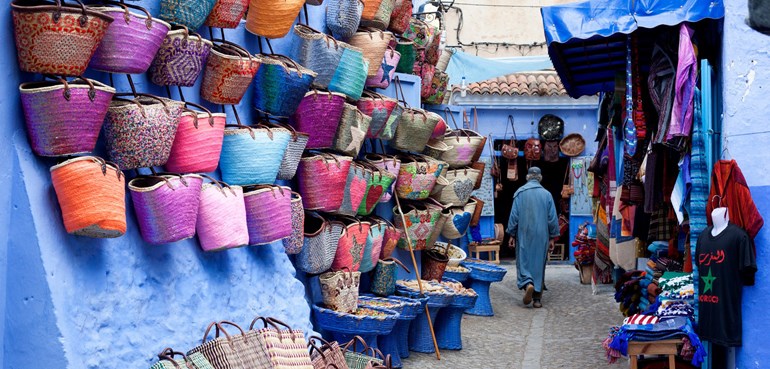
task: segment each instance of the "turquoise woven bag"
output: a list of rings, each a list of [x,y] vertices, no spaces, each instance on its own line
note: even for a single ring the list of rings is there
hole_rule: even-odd
[[[225,182],[236,185],[263,184],[273,184],[278,174],[287,148],[292,135],[287,129],[272,129],[262,126],[256,128],[246,126],[240,125],[226,125],[229,129],[225,129],[222,151],[220,157],[219,166],[222,173],[222,177]]]
[[[172,23],[185,26],[191,31],[195,31],[202,26],[215,4],[217,0],[162,0],[160,6],[161,8],[159,18]]]
[[[360,99],[364,89],[369,67],[369,62],[364,58],[362,50],[347,44],[340,43],[344,49],[339,64],[329,85],[329,91],[345,94],[349,99],[356,100]]]

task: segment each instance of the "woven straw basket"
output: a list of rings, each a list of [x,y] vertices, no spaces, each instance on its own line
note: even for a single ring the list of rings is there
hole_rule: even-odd
[[[27,82],[19,86],[27,133],[34,153],[41,156],[62,156],[92,152],[95,146],[111,100],[115,92],[113,88],[94,80],[80,79],[68,82],[62,78],[57,81]]]
[[[290,31],[293,24],[304,4],[304,0],[251,0],[249,8],[253,11],[248,12],[245,26],[248,31],[258,36],[269,38],[279,38],[284,36]]]
[[[371,28],[362,28],[352,36],[348,42],[352,45],[361,49],[365,59],[369,61],[369,67],[367,72],[367,76],[375,76],[380,66],[378,62],[382,61],[389,44],[393,38],[393,34],[389,32]]]
[[[203,177],[193,174],[185,175],[166,175],[142,177],[137,177],[129,182],[129,188],[141,234],[144,241],[153,244],[161,244],[179,241],[193,237],[195,234]]]
[[[213,181],[202,186],[196,229],[201,249],[205,251],[214,251],[248,245],[248,229],[243,191],[241,186],[230,186],[223,182]]]
[[[98,157],[84,156],[71,159],[54,166],[50,169],[53,185],[60,207],[65,228],[68,233],[83,236],[102,238],[112,238],[122,236],[126,230],[125,187],[125,178],[118,167]]]

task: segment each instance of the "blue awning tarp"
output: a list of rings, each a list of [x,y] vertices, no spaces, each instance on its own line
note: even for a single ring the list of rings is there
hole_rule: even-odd
[[[546,39],[550,58],[568,93],[573,97],[595,94],[599,92],[610,91],[614,88],[615,73],[625,69],[626,49],[629,35],[640,29],[653,29],[660,26],[671,26],[686,22],[694,23],[707,19],[720,19],[724,17],[724,0],[590,0],[581,2],[545,7],[541,8]]]
[[[530,56],[510,58],[489,59],[477,56],[458,50],[452,56],[448,65],[446,72],[450,77],[449,85],[460,85],[463,76],[467,84],[479,82],[500,76],[503,76],[515,73],[545,70],[549,70],[553,68],[550,59],[546,56]]]

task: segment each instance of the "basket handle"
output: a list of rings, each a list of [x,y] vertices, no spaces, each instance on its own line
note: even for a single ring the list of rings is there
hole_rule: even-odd
[[[130,23],[130,13],[129,8],[135,9],[143,12],[146,16],[145,25],[148,30],[151,30],[153,26],[153,21],[152,16],[149,11],[145,8],[137,5],[131,4],[127,4],[122,2],[107,0],[103,0],[102,3],[106,4],[115,5],[120,7],[124,9],[124,19],[127,25]]]
[[[212,42],[220,43],[222,45],[216,45],[224,49],[229,50],[238,54],[241,59],[245,56],[248,57],[250,65],[253,63],[253,58],[250,52],[241,46],[233,42],[228,41],[223,39],[211,39]]]
[[[175,368],[183,369],[176,362],[173,358],[178,355],[184,359],[186,365],[192,365],[194,369],[199,369],[197,365],[193,362],[189,360],[187,356],[184,353],[176,351],[170,348],[167,348],[157,355],[160,360],[164,360],[171,361],[175,366]]]
[[[256,323],[261,320],[262,321],[264,325],[263,329],[268,328],[268,324],[269,325],[275,329],[276,331],[280,331],[279,327],[276,324],[276,323],[271,320],[272,319],[268,317],[256,316],[252,321],[250,325],[249,330],[253,330]]]
[[[402,103],[407,109],[411,106],[406,102],[405,97],[400,79],[400,78],[397,74],[394,78],[395,88],[394,88],[397,101]]]
[[[54,23],[58,23],[61,17],[62,7],[73,7],[75,6],[70,6],[60,0],[54,0],[55,4],[55,9],[52,16]],[[78,19],[78,24],[79,22],[80,27],[86,27],[88,23],[88,18],[86,6],[83,2],[79,0],[75,0],[78,4],[82,14]]]
[[[203,344],[207,342],[206,340],[208,337],[212,327],[216,327],[215,334],[215,338],[219,337],[220,328],[221,328],[219,323],[217,322],[213,322],[211,323],[210,323],[205,332],[201,344]],[[221,330],[222,332],[226,337],[229,343],[230,341],[231,343],[231,338],[228,333],[224,330]]]
[[[391,261],[400,266],[408,273],[411,273],[410,269],[402,262],[399,260],[395,258],[389,257],[390,258],[382,259],[382,261]]]
[[[70,101],[71,97],[71,92],[68,81],[64,78],[60,76],[45,74],[44,77],[49,79],[56,80],[64,85],[63,97],[64,97],[66,101]],[[96,96],[95,93],[95,87],[92,81],[82,76],[75,77],[72,81],[81,80],[85,82],[89,85],[89,90],[88,95],[90,100],[94,101]]]
[[[320,348],[314,343],[313,343],[312,339],[318,337],[310,337],[309,341],[308,339],[308,345],[309,353],[311,356],[314,350],[319,353],[319,355],[324,359],[322,360],[326,361],[326,357],[321,348]]]
[[[299,136],[300,132],[297,132],[295,128],[289,124],[282,123],[278,122],[270,122],[269,120],[265,120],[260,123],[260,125],[263,125],[276,128],[282,128],[286,129],[290,131],[292,136],[292,141],[296,142],[299,138]]]
[[[199,104],[191,102],[184,102],[185,106],[189,105],[197,108],[200,109],[204,112],[209,116],[209,125],[212,127],[216,126],[215,125],[212,112],[210,110]],[[197,123],[197,115],[196,113],[195,118],[196,118],[194,122],[196,129],[198,128]]]
[[[363,338],[357,335],[347,343],[346,343],[342,350],[343,352],[347,352],[349,348],[352,344],[354,353],[355,352],[359,352],[357,350],[357,343],[360,342],[364,346],[363,351],[364,352],[370,349],[370,348],[366,342]]]
[[[291,70],[287,66],[286,64],[291,64],[297,71],[298,76],[301,77],[303,76],[302,67],[296,62],[290,58],[284,55],[278,54],[269,54],[265,56],[279,61],[284,68],[286,70],[287,74],[291,74]]]
[[[508,115],[508,120],[511,126],[512,130],[512,135],[510,141],[510,145],[514,147],[516,147],[516,135],[515,128],[514,119],[512,115]],[[506,131],[507,133],[507,129],[506,127]]]

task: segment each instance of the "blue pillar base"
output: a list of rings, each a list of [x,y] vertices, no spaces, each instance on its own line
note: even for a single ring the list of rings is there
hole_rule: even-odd
[[[489,291],[491,282],[475,280],[476,279],[468,279],[468,287],[473,289],[478,294],[478,298],[474,307],[470,309],[465,310],[465,313],[480,316],[494,316],[493,308],[491,302]]]
[[[399,353],[399,338],[398,334],[401,334],[394,329],[389,335],[382,335],[377,337],[378,347],[384,355],[391,355],[391,363],[393,368],[401,368],[402,364]],[[404,336],[407,332],[403,332]]]
[[[462,336],[461,329],[462,317],[464,312],[464,308],[460,308],[448,306],[449,307],[442,308],[438,315],[434,326],[438,345],[441,350],[462,350]]]
[[[407,358],[410,356],[408,336],[409,337],[410,326],[413,320],[399,320],[395,325],[391,335],[395,336],[397,341],[398,353],[401,358]]]
[[[435,348],[433,342],[428,320],[424,312],[422,314],[418,315],[412,323],[409,330],[409,350],[422,353],[435,353]],[[435,323],[437,314],[442,308],[438,307],[428,306],[430,313],[431,321]]]

